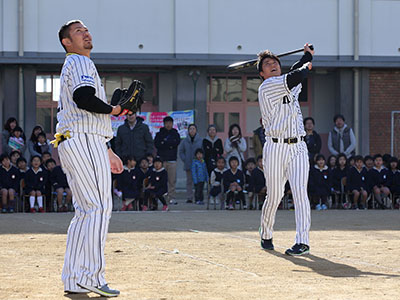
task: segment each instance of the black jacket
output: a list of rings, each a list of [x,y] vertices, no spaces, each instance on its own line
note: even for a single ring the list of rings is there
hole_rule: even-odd
[[[13,166],[10,166],[10,169],[6,169],[2,166],[0,166],[0,187],[3,188],[8,189],[12,188],[13,189],[17,192],[19,193],[20,187],[20,173],[18,169]]]
[[[150,191],[154,192],[157,196],[161,196],[168,192],[168,176],[167,171],[163,168],[159,169],[161,170],[157,170],[153,169],[150,174],[149,180],[149,184],[155,187],[155,189]]]
[[[165,127],[162,127],[155,137],[154,143],[157,150],[157,154],[161,157],[163,161],[177,161],[177,156],[178,146],[181,140],[179,134],[177,130],[173,128],[170,130],[165,129]]]
[[[46,171],[41,168],[35,173],[31,167],[25,174],[25,193],[29,193],[33,190],[37,191],[41,191],[43,194],[45,190],[45,185],[47,181],[48,177],[48,175]]]
[[[363,167],[360,172],[354,166],[349,169],[349,170],[347,178],[347,187],[346,185],[347,190],[351,192],[354,190],[360,190],[360,188],[368,192],[370,191],[370,177],[369,173],[365,167]]]
[[[264,173],[261,169],[257,167],[252,172],[252,176],[254,188],[254,192],[258,194],[266,185],[266,183]]]
[[[140,193],[140,181],[142,178],[141,174],[143,174],[140,170],[140,168],[138,167],[131,169],[129,169],[125,167],[123,172],[117,177],[117,185],[118,189],[122,191],[124,199],[128,198],[129,199],[138,197]]]
[[[136,118],[136,123],[133,129],[131,129],[126,119],[124,124],[118,127],[117,134],[115,141],[115,146],[116,154],[122,158],[124,158],[129,155],[132,155],[138,160],[144,157],[149,153],[153,153],[154,145],[152,136],[147,125],[143,123],[143,119],[139,117]]]
[[[59,188],[64,188],[68,187],[68,184],[66,176],[61,167],[62,166],[57,166],[50,172],[49,177],[49,178],[51,185],[56,190]]]
[[[311,167],[310,170],[309,182],[308,183],[309,187],[309,191],[311,195],[326,196],[330,195],[331,191],[332,184],[331,181],[331,175],[329,170],[327,167],[321,170],[318,166],[314,165],[316,166]]]
[[[243,172],[239,169],[238,168],[235,174],[233,174],[230,168],[223,173],[223,178],[224,192],[227,192],[231,183],[236,182],[243,188],[244,184],[244,176]]]
[[[306,135],[305,140],[308,150],[310,159],[314,159],[314,156],[319,153],[320,153],[321,149],[321,144],[322,146],[321,140],[321,136],[320,138],[319,134],[315,131],[314,130],[312,135]]]
[[[222,140],[220,138],[216,138],[213,142],[207,135],[207,137],[203,139],[203,143],[202,144],[204,152],[204,157],[209,175],[210,175],[212,171],[216,168],[216,162],[218,158],[222,156],[224,151],[223,148]]]

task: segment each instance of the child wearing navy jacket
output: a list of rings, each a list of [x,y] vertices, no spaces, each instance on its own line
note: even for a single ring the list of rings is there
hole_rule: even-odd
[[[142,211],[146,211],[148,208],[148,204],[144,202],[144,192],[149,183],[149,178],[152,170],[149,167],[149,163],[147,159],[148,158],[142,158],[139,160],[138,177],[139,175],[138,185],[140,201],[140,206],[142,210]]]
[[[309,192],[311,196],[311,206],[318,210],[327,210],[327,199],[331,192],[331,187],[332,185],[331,180],[331,176],[329,168],[326,164],[324,155],[320,154],[316,156],[316,164],[310,168],[309,181]]]
[[[204,197],[203,193],[204,185],[208,180],[208,173],[207,169],[206,164],[203,158],[204,154],[203,150],[199,148],[200,149],[196,149],[195,154],[195,159],[193,159],[191,167],[192,176],[193,182],[195,186],[195,203],[201,205],[205,204],[204,203],[203,201]]]
[[[43,204],[43,194],[45,190],[45,184],[47,180],[47,173],[43,171],[43,170],[40,166],[42,161],[40,156],[34,154],[30,160],[31,168],[26,172],[25,177],[25,193],[30,195],[29,199],[30,203],[30,211],[33,213],[37,212],[34,207],[35,203],[36,199],[38,204],[39,212],[44,213]]]
[[[13,213],[15,204],[14,200],[15,198],[15,194],[19,191],[20,185],[20,176],[19,172],[17,168],[11,165],[10,157],[6,154],[2,154],[0,157],[1,166],[0,169],[0,183],[2,198],[2,213],[8,212]]]
[[[337,156],[336,166],[333,170],[331,174],[332,176],[332,183],[333,193],[341,198],[343,198],[344,193],[346,189],[346,187],[342,185],[342,180],[344,184],[345,183],[343,179],[343,178],[347,178],[348,171],[347,160],[347,156],[342,153]],[[335,203],[333,207],[339,208],[339,203]],[[335,202],[337,199],[336,198],[335,196]]]
[[[375,199],[379,206],[383,209],[385,208],[384,201],[383,199],[388,199],[390,192],[389,186],[391,185],[390,180],[391,176],[389,170],[383,166],[383,156],[377,153],[374,157],[374,167],[370,171],[370,181],[371,187],[375,197]]]
[[[48,181],[49,181],[51,186],[57,194],[57,212],[67,212],[68,210],[67,205],[71,203],[72,197],[72,193],[70,189],[68,184],[66,175],[63,171],[61,166],[56,166],[56,163],[54,159],[50,158],[45,163],[48,171],[49,177]],[[64,192],[66,195],[65,199],[65,203],[63,206],[63,200]]]
[[[355,165],[349,169],[347,180],[347,188],[353,195],[353,200],[352,209],[366,209],[366,201],[368,196],[369,186],[369,179],[368,172],[364,165],[363,157],[359,155],[354,157]],[[361,196],[361,200],[359,204],[360,195]]]
[[[398,197],[400,196],[400,172],[398,168],[398,160],[396,157],[392,157],[389,161],[390,170],[389,171],[390,179],[389,179],[391,184],[390,186],[390,190],[393,195],[394,207],[396,209],[400,208],[399,207],[400,202]]]
[[[20,179],[24,179],[25,175],[29,168],[28,168],[26,159],[24,157],[20,157],[19,159],[18,157],[16,164],[18,169],[20,173]]]
[[[252,172],[252,179],[254,187],[254,191],[255,195],[259,198],[259,209],[261,209],[265,199],[266,195],[266,183],[263,168],[263,162],[262,157],[261,155],[257,157],[257,166]],[[252,205],[250,205],[250,209],[252,209]],[[253,208],[257,209],[257,206]]]
[[[145,204],[148,203],[152,199],[153,201],[151,210],[157,210],[157,199],[160,200],[163,205],[162,211],[169,211],[164,195],[168,192],[168,176],[167,172],[163,167],[163,163],[160,157],[156,157],[153,162],[154,168],[151,172],[149,178],[149,184],[145,190]],[[147,211],[147,206],[146,209],[142,209]]]
[[[256,166],[256,162],[254,158],[250,158],[245,161],[244,166],[244,179],[245,177],[244,191],[247,191],[248,195],[249,203],[249,207],[251,210],[253,206],[254,192],[254,185],[252,173]]]
[[[225,166],[226,162],[224,156],[223,158],[222,156],[217,159],[216,164],[217,167],[213,170],[212,171],[210,177],[210,183],[211,187],[210,192],[210,204],[219,204],[219,197],[222,193],[222,185],[223,173],[226,171]]]
[[[234,202],[239,205],[241,200],[243,203],[243,208],[245,209],[247,208],[243,193],[244,179],[244,175],[242,171],[238,168],[239,164],[239,160],[236,156],[232,156],[229,160],[230,169],[224,172],[223,177],[224,192],[228,193],[226,201],[227,209],[231,210],[235,209],[233,205]]]
[[[124,171],[117,177],[117,185],[119,190],[122,191],[123,199],[123,204],[122,211],[133,210],[132,202],[138,199],[140,194],[139,184],[141,176],[139,169],[140,168],[136,168],[136,159],[132,156],[128,156],[126,159],[126,163],[124,167]]]

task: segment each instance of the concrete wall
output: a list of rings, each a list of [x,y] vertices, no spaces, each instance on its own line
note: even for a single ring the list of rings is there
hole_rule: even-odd
[[[318,55],[335,56],[349,56],[353,54],[353,1],[347,0],[293,0],[289,1],[271,0],[266,4],[265,0],[149,0],[145,1],[117,0],[89,0],[85,1],[73,0],[69,1],[53,0],[24,0],[24,51],[29,52],[63,52],[57,37],[57,32],[63,22],[72,19],[82,19],[90,29],[94,37],[95,51],[99,53],[118,53],[141,54],[157,53],[172,54],[253,54],[266,47],[279,52],[299,47],[307,41],[312,41],[318,50]],[[387,0],[362,0],[360,4],[360,56],[398,56],[398,42],[392,35],[393,28],[399,28],[400,2]],[[18,51],[18,0],[0,0],[0,52]],[[144,48],[139,48],[140,43]]]

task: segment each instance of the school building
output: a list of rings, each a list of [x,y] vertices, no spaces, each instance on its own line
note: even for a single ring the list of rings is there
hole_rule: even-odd
[[[400,2],[385,0],[290,0],[286,1],[242,0],[90,0],[86,1],[36,0],[0,0],[0,120],[3,125],[8,117],[15,116],[29,136],[33,125],[41,124],[49,134],[54,134],[59,88],[59,75],[65,55],[56,34],[63,23],[72,19],[81,19],[88,27],[93,37],[93,57],[109,98],[116,87],[127,87],[133,78],[141,80],[146,84],[144,111],[163,111],[195,109],[196,123],[203,136],[209,123],[217,124],[219,136],[225,138],[230,124],[239,123],[250,144],[253,132],[259,125],[257,90],[260,83],[256,69],[252,68],[236,73],[227,73],[226,66],[231,63],[254,58],[259,51],[268,48],[277,54],[301,47],[308,41],[315,45],[316,54],[313,63],[313,71],[308,81],[307,96],[301,104],[304,116],[312,116],[316,122],[316,129],[324,139],[323,152],[327,154],[326,139],[333,126],[333,115],[341,112],[357,137],[357,152],[364,155],[371,153],[392,153],[400,156],[400,105],[400,44],[396,30],[400,25]],[[283,69],[285,72],[300,55],[293,55],[282,58]]]

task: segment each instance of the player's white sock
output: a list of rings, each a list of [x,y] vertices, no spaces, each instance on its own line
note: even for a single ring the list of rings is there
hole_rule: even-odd
[[[29,198],[30,204],[30,208],[33,208],[35,203],[35,196],[30,196]]]
[[[37,203],[38,201],[39,208],[43,207],[43,197],[42,196],[38,196],[37,199]]]

